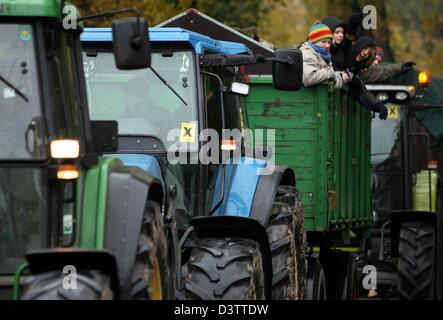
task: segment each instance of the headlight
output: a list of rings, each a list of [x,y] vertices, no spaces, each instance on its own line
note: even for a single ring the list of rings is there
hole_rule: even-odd
[[[74,159],[79,157],[80,150],[80,146],[79,141],[75,140],[55,140],[51,142],[50,147],[51,157],[55,159]]]
[[[377,96],[376,96],[379,101],[383,102],[389,100],[389,95],[386,93],[378,93]]]
[[[423,71],[419,73],[418,80],[419,84],[425,87],[427,87],[429,85],[430,81],[430,75],[427,71]]]
[[[408,98],[408,94],[404,92],[398,92],[395,94],[395,98],[398,100],[402,101],[407,99]]]

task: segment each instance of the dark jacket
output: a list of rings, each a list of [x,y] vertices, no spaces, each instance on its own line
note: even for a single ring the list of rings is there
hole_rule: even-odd
[[[402,73],[403,73],[409,70],[402,65],[404,64],[396,64],[391,63],[387,64],[378,64],[372,65],[366,69],[359,72],[359,77],[366,83],[373,83],[386,81],[390,78]]]
[[[355,99],[363,106],[368,109],[372,111],[376,111],[378,112],[381,102],[376,98],[374,94],[367,90],[365,84],[361,78],[357,75],[355,75],[349,84],[350,91]]]
[[[355,58],[364,47],[373,42],[372,38],[367,37],[363,37],[356,42],[355,42],[352,48],[349,58],[353,63],[350,67],[350,71],[352,79],[349,85],[350,91],[356,100],[363,106],[368,109],[372,111],[379,112],[381,119],[386,119],[387,113],[386,106],[377,99],[373,93],[366,89],[365,82],[360,78],[359,74],[362,62],[356,62]]]
[[[348,20],[348,22],[346,25],[343,21],[336,17],[329,16],[323,19],[322,23],[328,26],[333,34],[338,27],[343,27],[345,32],[344,41],[340,44],[332,43],[330,51],[331,51],[332,59],[334,70],[339,71],[343,71],[346,69],[350,54],[352,46],[352,41],[354,40],[357,30],[361,23],[362,19],[361,13],[352,15]]]

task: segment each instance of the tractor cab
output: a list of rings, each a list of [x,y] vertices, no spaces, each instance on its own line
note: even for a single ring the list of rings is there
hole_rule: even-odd
[[[0,294],[10,298],[13,274],[19,275],[27,267],[25,256],[29,251],[78,245],[77,222],[81,219],[85,172],[98,164],[99,158],[91,131],[85,87],[80,39],[82,22],[89,17],[81,17],[73,5],[64,6],[64,1],[40,0],[36,1],[2,1],[0,13],[0,225]],[[132,41],[140,30],[146,30],[145,20],[135,19],[130,20],[122,19],[114,21],[113,31],[117,39],[115,46],[115,63],[122,68],[140,68],[149,65],[149,49],[146,31],[137,46],[143,50],[141,57],[128,40]]]
[[[1,223],[0,242],[0,269],[2,274],[13,274],[24,261],[24,254],[32,249],[45,248],[69,242],[69,236],[72,232],[72,220],[65,224],[65,232],[62,231],[63,219],[69,219],[77,208],[75,201],[75,179],[79,173],[81,163],[92,164],[94,159],[89,156],[93,151],[90,133],[84,125],[84,105],[86,101],[82,73],[81,54],[78,38],[78,31],[63,32],[61,22],[61,5],[53,1],[38,1],[32,12],[22,4],[16,3],[11,4],[11,11],[3,11],[0,29],[0,101],[2,115],[0,121],[0,219]]]
[[[245,45],[239,43],[215,40],[203,35],[178,28],[150,28],[149,33],[152,49],[152,67],[145,70],[118,70],[113,63],[111,44],[110,29],[102,28],[85,29],[82,39],[85,77],[86,77],[91,120],[114,120],[118,122],[119,139],[118,148],[111,156],[120,158],[128,165],[136,165],[157,175],[163,175],[167,185],[173,185],[178,189],[176,206],[179,229],[187,229],[191,217],[208,214],[218,201],[213,199],[219,165],[202,161],[204,146],[208,139],[200,134],[204,129],[213,129],[217,136],[213,153],[222,154],[222,129],[241,129],[240,101],[239,96],[247,93],[247,85],[238,82],[238,65],[257,63],[257,58],[253,56]],[[292,82],[284,82],[288,86]]]

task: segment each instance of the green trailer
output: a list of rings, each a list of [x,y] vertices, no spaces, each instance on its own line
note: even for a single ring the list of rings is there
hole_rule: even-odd
[[[302,202],[305,214],[305,230],[312,233],[339,232],[346,236],[350,230],[369,227],[372,221],[370,183],[370,130],[371,116],[369,111],[361,107],[344,91],[334,91],[330,85],[326,83],[312,88],[306,88],[296,92],[285,92],[274,89],[271,77],[252,77],[250,81],[250,93],[245,102],[243,111],[245,127],[252,129],[275,129],[275,145],[273,149],[276,164],[284,164],[289,166],[296,172],[297,186],[302,193]]]
[[[320,253],[320,260],[325,270],[328,296],[332,298],[350,298],[358,296],[358,284],[356,272],[346,273],[348,269],[356,270],[356,253],[364,253],[372,220],[370,151],[371,153],[371,114],[367,109],[363,108],[344,90],[337,91],[328,83],[294,92],[286,92],[273,89],[272,77],[266,76],[249,76],[250,92],[244,101],[242,111],[244,128],[253,129],[275,130],[275,142],[267,141],[268,148],[277,165],[287,165],[294,170],[296,177],[296,185],[302,195],[302,203],[304,210],[305,228],[311,253]],[[345,287],[346,277],[351,277],[356,281],[348,281],[348,288]],[[319,261],[310,263],[312,271]]]

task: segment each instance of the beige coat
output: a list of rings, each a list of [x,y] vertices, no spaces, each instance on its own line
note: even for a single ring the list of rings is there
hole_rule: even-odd
[[[303,43],[300,47],[302,53],[303,59],[303,77],[302,79],[304,86],[308,87],[316,85],[325,81],[330,80],[334,81],[336,90],[337,89],[341,88],[343,85],[342,77],[340,72],[334,70],[331,63],[327,64],[325,60],[310,47],[307,43]]]

